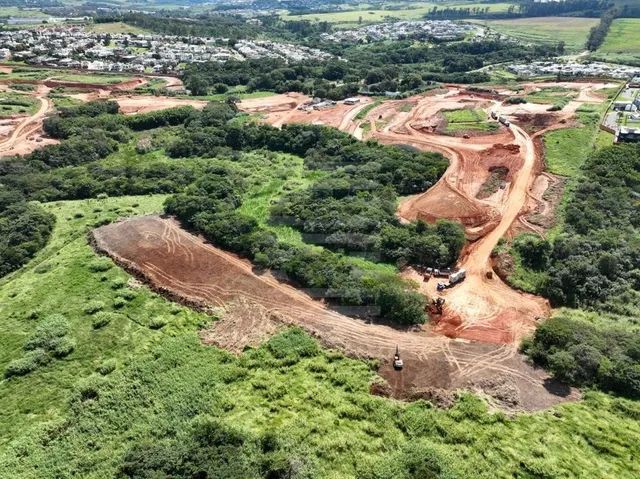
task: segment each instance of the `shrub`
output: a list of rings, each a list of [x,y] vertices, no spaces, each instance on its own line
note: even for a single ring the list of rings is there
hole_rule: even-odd
[[[127,305],[127,300],[124,298],[120,297],[116,297],[113,302],[113,307],[116,309],[120,309]]]
[[[84,307],[83,310],[86,314],[92,315],[104,309],[105,305],[105,303],[101,301],[97,300],[96,300],[88,302]]]
[[[47,353],[42,349],[36,349],[26,352],[21,358],[11,361],[7,366],[3,375],[7,378],[15,376],[23,376],[35,370],[41,365],[46,364],[49,360]]]
[[[95,314],[92,318],[92,325],[93,329],[99,329],[109,324],[114,318],[115,314],[113,313],[101,311]]]
[[[59,314],[53,314],[44,319],[42,323],[37,326],[33,334],[25,344],[23,349],[28,350],[43,349],[48,351],[56,349],[59,339],[68,333],[69,327],[68,322],[65,317]]]
[[[311,337],[299,328],[292,328],[287,331],[271,338],[267,344],[267,348],[275,358],[283,360],[288,364],[292,364],[304,357],[309,357],[317,355],[319,351],[317,342]]]
[[[91,262],[88,267],[91,272],[104,272],[112,268],[113,264],[110,259],[104,258],[100,258]]]
[[[149,328],[154,330],[158,330],[162,328],[167,325],[167,321],[165,318],[161,317],[153,317],[149,322],[148,326]]]
[[[126,286],[127,282],[126,279],[122,278],[117,278],[113,280],[111,284],[111,288],[115,290],[120,289],[121,289]]]
[[[115,359],[108,359],[101,364],[96,368],[96,372],[104,376],[109,374],[115,370],[117,366],[117,363]]]
[[[61,358],[65,357],[71,353],[75,348],[75,341],[65,336],[58,339],[52,346],[51,353],[53,357],[57,358]]]

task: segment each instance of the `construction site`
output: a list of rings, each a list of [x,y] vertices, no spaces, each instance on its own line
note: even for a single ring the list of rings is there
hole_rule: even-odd
[[[450,219],[463,224],[467,241],[458,262],[449,271],[428,265],[403,268],[398,274],[414,282],[430,302],[428,324],[406,331],[345,316],[266,273],[256,273],[249,262],[212,246],[184,230],[171,219],[156,216],[139,218],[100,227],[91,234],[95,247],[165,296],[201,309],[223,311],[222,318],[201,334],[202,340],[237,352],[262,342],[285,325],[300,325],[328,346],[338,348],[353,356],[376,360],[386,386],[376,385],[374,393],[403,398],[450,398],[461,387],[486,394],[497,407],[512,410],[536,410],[578,397],[577,391],[555,384],[544,371],[532,367],[518,351],[519,345],[551,311],[547,300],[513,289],[494,271],[493,253],[500,240],[524,231],[544,236],[545,228],[528,220],[533,215],[552,218],[559,198],[547,194],[561,179],[545,172],[543,135],[550,130],[579,126],[575,111],[583,104],[603,104],[608,96],[601,91],[618,85],[600,82],[527,83],[519,86],[519,96],[551,88],[572,91],[571,99],[557,111],[549,111],[549,104],[530,102],[514,104],[504,101],[517,93],[508,88],[484,90],[449,84],[428,93],[404,99],[376,100],[370,97],[358,97],[338,102],[318,102],[302,94],[291,93],[244,100],[238,105],[241,110],[277,127],[292,123],[319,124],[337,128],[359,139],[442,153],[449,161],[448,169],[436,184],[424,192],[402,199],[396,212],[401,221]],[[57,85],[50,80],[36,81],[31,96],[40,102],[36,114],[5,119],[0,148],[2,156],[28,153],[39,146],[56,142],[43,136],[42,121],[55,108],[48,94]],[[109,98],[116,100],[126,115],[185,105],[202,108],[206,101],[134,94],[130,90],[148,80],[141,78],[114,85],[86,85],[68,96],[81,101]]]

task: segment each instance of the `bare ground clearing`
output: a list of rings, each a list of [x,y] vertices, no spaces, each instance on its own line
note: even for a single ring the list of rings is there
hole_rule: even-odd
[[[327,308],[295,288],[279,282],[267,274],[255,274],[250,263],[210,245],[200,238],[185,231],[173,220],[149,215],[104,226],[92,231],[92,240],[97,250],[108,255],[130,272],[147,282],[153,289],[175,300],[201,308],[226,307],[230,313],[202,334],[204,340],[237,351],[259,342],[283,325],[298,325],[317,337],[327,346],[337,348],[354,357],[373,358],[381,361],[380,374],[388,381],[393,395],[400,398],[415,397],[416,392],[427,388],[450,391],[462,388],[481,390],[493,397],[496,406],[510,410],[536,410],[577,398],[577,392],[560,386],[549,380],[545,372],[529,365],[518,352],[515,344],[494,344],[448,338],[429,329],[400,330],[347,317]],[[400,372],[394,371],[389,362],[396,346],[400,345],[406,367]],[[495,382],[507,384],[513,394],[507,399],[495,393]]]

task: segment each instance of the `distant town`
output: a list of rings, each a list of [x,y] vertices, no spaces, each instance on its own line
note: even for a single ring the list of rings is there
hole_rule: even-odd
[[[524,64],[514,64],[507,67],[507,70],[521,77],[551,75],[585,77],[601,77],[625,79],[640,75],[640,67],[594,62],[581,63],[575,62],[544,61]]]
[[[226,38],[190,37],[150,34],[104,34],[86,31],[83,27],[59,27],[50,29],[8,31],[0,32],[0,59],[22,61],[35,65],[72,68],[111,72],[152,73],[169,73],[181,71],[183,64],[213,61],[221,62],[259,58],[280,58],[286,61],[327,60],[332,56],[320,50],[303,46],[269,41],[241,40],[232,43]]]
[[[448,41],[461,39],[474,32],[478,33],[482,30],[478,26],[462,23],[457,23],[446,20],[440,21],[404,21],[376,24],[350,30],[340,30],[333,33],[327,33],[322,35],[325,40],[337,42],[343,41],[360,42],[364,43],[387,40],[395,40],[407,38]]]

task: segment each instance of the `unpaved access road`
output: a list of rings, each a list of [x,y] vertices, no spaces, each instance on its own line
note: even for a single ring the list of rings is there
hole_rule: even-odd
[[[21,121],[8,138],[0,142],[0,156],[8,156],[18,154],[24,154],[30,151],[27,138],[42,128],[42,124],[45,117],[53,108],[53,103],[47,96],[50,89],[42,85],[39,86],[35,97],[39,100],[40,106],[37,112]]]
[[[379,359],[382,363],[381,372],[397,397],[407,397],[424,388],[436,388],[450,391],[460,388],[483,390],[483,384],[490,380],[506,386],[500,392],[490,391],[497,406],[512,410],[536,410],[578,397],[575,391],[564,389],[550,381],[546,373],[527,364],[512,344],[488,344],[452,339],[426,330],[418,331],[400,330],[384,325],[366,323],[331,310],[302,292],[275,279],[270,274],[257,274],[250,263],[208,244],[204,240],[185,231],[174,220],[155,216],[148,216],[123,221],[98,228],[92,232],[92,241],[97,250],[110,256],[119,264],[162,294],[184,303],[200,307],[226,307],[231,317],[239,303],[244,314],[230,327],[225,327],[226,313],[207,334],[207,339],[220,346],[240,350],[243,344],[253,344],[257,335],[275,330],[279,324],[298,325],[315,335],[326,345],[340,349],[352,356]],[[400,346],[406,366],[401,372],[395,371],[388,365],[396,346]],[[257,323],[245,311],[250,311],[262,320]]]

